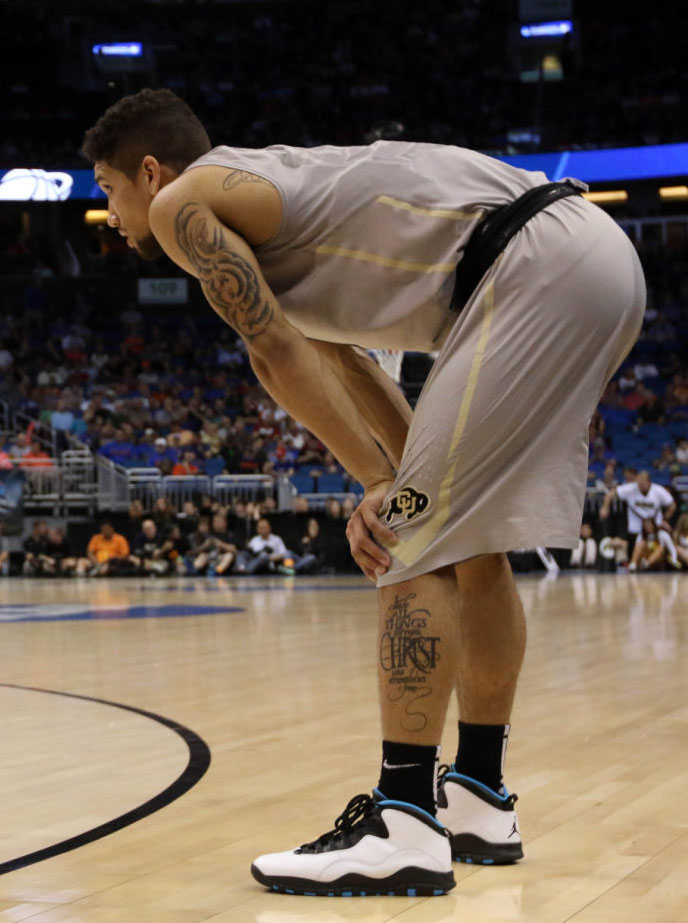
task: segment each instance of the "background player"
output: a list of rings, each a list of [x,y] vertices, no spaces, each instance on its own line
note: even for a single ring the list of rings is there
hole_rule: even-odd
[[[648,470],[639,471],[635,481],[619,485],[607,493],[600,511],[600,519],[605,521],[609,516],[612,501],[616,497],[626,500],[627,508],[627,532],[633,543],[637,541],[643,530],[643,520],[650,519],[660,528],[659,541],[666,550],[669,563],[675,568],[681,568],[669,521],[676,511],[676,503],[668,490],[660,485],[653,484]],[[637,570],[637,561],[633,556],[628,570]]]
[[[439,816],[451,832],[451,853],[471,861],[512,862],[522,854],[513,801],[501,784],[512,703],[526,640],[523,614],[505,554],[511,547],[574,546],[578,539],[587,467],[587,427],[603,387],[637,337],[646,300],[642,273],[632,245],[609,217],[566,189],[567,198],[543,207],[459,301],[454,296],[466,281],[460,256],[485,216],[545,185],[545,174],[526,173],[470,151],[437,145],[379,142],[368,147],[297,149],[278,145],[261,151],[214,148],[194,114],[169,91],[144,91],[115,104],[87,134],[84,149],[109,200],[109,221],[143,258],[163,251],[198,280],[212,308],[244,337],[255,372],[274,400],[321,438],[366,491],[347,528],[353,556],[380,588],[378,676],[384,741],[381,775],[374,797],[353,798],[331,832],[297,850],[261,857],[253,866],[255,878],[274,889],[302,893],[442,893],[454,885],[446,830],[434,818],[437,751],[450,694],[457,687],[462,720],[456,766],[443,777]],[[413,415],[389,378],[355,347],[438,350],[439,354]]]

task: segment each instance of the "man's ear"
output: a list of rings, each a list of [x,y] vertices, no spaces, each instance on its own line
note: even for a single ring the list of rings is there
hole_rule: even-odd
[[[155,196],[161,187],[161,166],[157,159],[152,155],[147,155],[143,158],[142,165],[143,175],[151,197]]]

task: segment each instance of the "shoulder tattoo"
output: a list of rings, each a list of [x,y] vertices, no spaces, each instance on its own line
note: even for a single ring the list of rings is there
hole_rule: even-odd
[[[257,275],[249,263],[231,248],[221,224],[210,228],[198,202],[188,202],[180,209],[175,219],[176,242],[191,263],[207,299],[216,312],[242,336],[249,340],[263,332],[268,326],[273,316],[273,309],[261,288]]]
[[[223,189],[228,191],[233,189],[242,184],[251,183],[259,183],[270,187],[271,183],[259,175],[242,170],[236,169],[231,169],[223,182]]]

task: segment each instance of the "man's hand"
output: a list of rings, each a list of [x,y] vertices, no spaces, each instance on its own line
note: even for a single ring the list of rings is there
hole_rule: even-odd
[[[376,583],[376,577],[385,574],[391,563],[391,558],[388,552],[377,543],[395,545],[398,540],[394,532],[382,524],[378,518],[379,510],[394,481],[388,480],[379,483],[366,491],[363,498],[351,517],[347,525],[346,534],[350,545],[352,556],[367,578]]]

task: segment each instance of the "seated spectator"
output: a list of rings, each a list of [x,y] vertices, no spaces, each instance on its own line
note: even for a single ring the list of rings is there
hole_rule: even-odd
[[[77,573],[81,575],[87,571],[89,564],[88,558],[78,558],[66,537],[64,529],[57,527],[52,527],[48,532],[46,549],[43,557],[45,572],[61,576],[69,576]]]
[[[168,563],[163,554],[157,526],[153,519],[143,519],[140,532],[135,539],[131,551],[130,560],[137,570],[146,574],[163,575],[168,571]]]
[[[305,533],[300,540],[300,552],[302,556],[302,561],[301,572],[317,572],[321,570],[324,562],[325,550],[318,520],[313,517],[308,519]]]
[[[164,496],[156,498],[152,512],[152,518],[158,528],[163,531],[167,529],[176,522],[177,513],[169,500]]]
[[[642,403],[638,410],[637,422],[640,424],[647,423],[658,423],[663,424],[665,421],[666,412],[664,404],[661,398],[656,394],[643,386],[639,386],[638,391],[642,398]]]
[[[131,501],[128,510],[128,516],[129,524],[132,526],[140,527],[141,523],[145,516],[145,512],[143,504],[141,500],[136,498]]]
[[[237,474],[262,474],[267,464],[267,456],[263,448],[263,443],[261,439],[256,439],[244,447],[238,466]]]
[[[57,400],[56,409],[50,414],[50,425],[57,430],[67,432],[71,431],[72,426],[74,422],[74,413],[69,409],[67,399],[62,397]]]
[[[260,518],[257,524],[257,534],[248,543],[245,550],[238,555],[236,569],[237,573],[249,575],[260,573],[278,573],[286,575],[292,575],[313,566],[314,562],[311,557],[301,558],[288,551],[282,539],[278,536],[272,533],[270,524],[266,518]]]
[[[172,470],[172,474],[176,476],[187,476],[199,474],[199,467],[195,464],[196,456],[193,450],[185,449],[182,454],[182,460],[176,463]]]
[[[688,465],[688,438],[679,438],[677,441],[677,445],[675,453],[676,459],[681,465]]]
[[[292,501],[292,513],[299,515],[309,513],[309,506],[308,499],[302,495],[296,495]]]
[[[14,466],[12,462],[12,459],[8,452],[4,451],[4,449],[0,448],[0,470],[8,470],[13,468]]]
[[[115,531],[111,522],[106,520],[101,523],[99,532],[92,536],[87,547],[87,554],[91,567],[90,576],[104,576],[127,572],[130,566],[130,547],[125,537]]]
[[[32,440],[28,451],[21,457],[20,464],[21,468],[28,468],[32,469],[41,468],[48,468],[53,467],[53,461],[51,457],[47,452],[43,450],[40,444],[37,440]]]
[[[197,529],[199,518],[199,509],[193,501],[185,501],[182,506],[182,510],[176,517],[176,524],[179,526],[182,533],[187,536],[193,533]]]
[[[593,536],[593,532],[592,527],[588,524],[584,523],[581,527],[579,542],[577,547],[572,551],[570,559],[570,566],[578,568],[582,567],[589,568],[595,567],[597,559],[597,544]]]
[[[170,526],[160,545],[161,559],[167,563],[167,568],[169,573],[175,573],[179,575],[186,573],[185,557],[189,550],[190,544],[188,537],[181,530],[178,524]]]
[[[31,449],[28,435],[24,432],[16,434],[10,444],[8,453],[11,458],[18,462],[26,455],[30,453]]]
[[[111,441],[106,442],[97,452],[114,463],[124,466],[131,466],[136,462],[138,453],[135,444],[127,438],[125,431],[121,427],[115,430],[115,438]]]
[[[328,518],[333,519],[342,519],[342,504],[334,497],[328,497],[326,501],[326,513]]]
[[[25,554],[22,571],[25,576],[38,576],[44,573],[43,557],[46,553],[48,542],[48,527],[46,521],[41,519],[33,520],[31,532],[23,542],[22,546]]]
[[[688,513],[682,513],[679,518],[674,529],[674,541],[678,558],[684,567],[688,567]]]
[[[235,559],[237,550],[234,541],[233,535],[228,531],[226,517],[221,514],[214,514],[212,522],[212,531],[209,520],[205,517],[200,519],[197,530],[191,537],[189,554],[194,572],[198,574],[217,575],[226,575],[230,570]]]
[[[306,430],[305,437],[305,441],[303,446],[299,453],[298,460],[299,465],[311,464],[318,465],[322,462],[324,451],[324,447],[318,438]]]
[[[610,491],[617,486],[619,482],[616,476],[616,460],[610,460],[605,464],[603,475],[601,478],[596,478],[593,486],[598,490],[606,492]]]
[[[169,446],[166,437],[160,436],[155,439],[152,451],[148,452],[146,462],[146,467],[161,467],[162,462],[169,462],[170,472],[178,460],[178,455],[175,449]]]
[[[662,447],[661,453],[659,458],[653,460],[652,464],[655,469],[659,471],[668,471],[675,475],[680,473],[680,465],[677,461],[672,444],[665,443]]]

